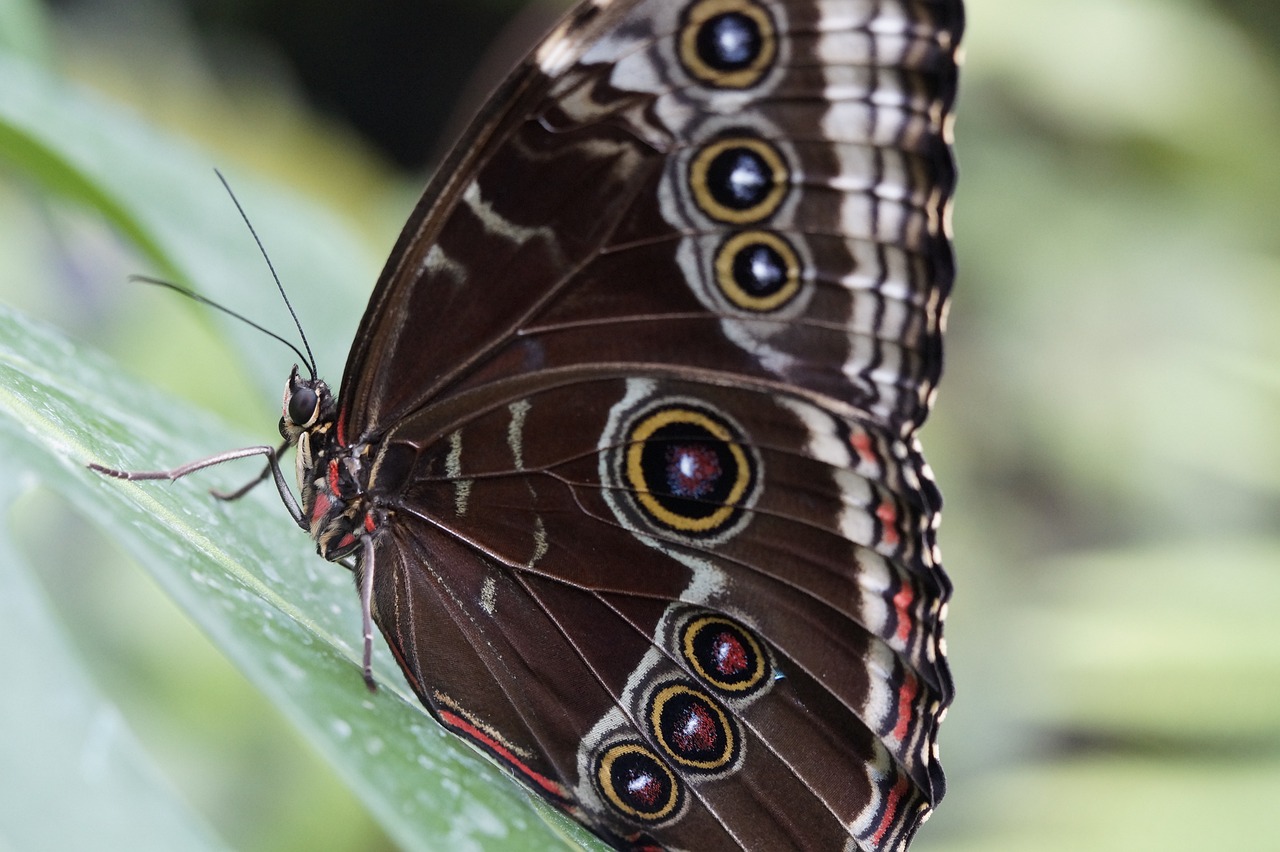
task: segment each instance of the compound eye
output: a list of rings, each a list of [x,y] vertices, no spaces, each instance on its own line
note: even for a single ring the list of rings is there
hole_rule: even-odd
[[[306,427],[312,424],[317,414],[319,397],[312,388],[302,385],[297,388],[291,393],[287,407],[287,414],[290,421],[295,425],[301,427]]]

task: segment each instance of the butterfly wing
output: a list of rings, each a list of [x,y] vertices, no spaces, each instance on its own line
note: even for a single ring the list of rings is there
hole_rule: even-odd
[[[940,709],[950,700],[951,684],[940,651],[940,602],[947,592],[933,557],[932,529],[938,500],[917,453],[795,395],[677,380],[615,377],[548,383],[534,375],[416,454],[396,538],[379,551],[377,615],[419,695],[447,725],[484,747],[527,782],[615,839],[649,835],[676,849],[835,848],[853,838],[865,849],[900,849],[944,786],[933,748]],[[621,777],[640,788],[629,800],[626,783],[602,781],[607,760],[623,747],[639,763]],[[693,497],[669,484],[690,460],[709,496]],[[664,693],[672,708],[665,716],[655,709]]]
[[[351,350],[340,395],[346,437],[374,436],[433,399],[515,372],[610,360],[698,368],[805,387],[872,413],[904,433],[922,421],[940,368],[940,325],[954,270],[944,222],[955,178],[946,136],[956,83],[955,54],[963,20],[960,1],[809,0],[803,3],[622,1],[583,4],[502,87],[439,171],[406,225],[373,294]],[[753,24],[769,61],[755,75],[723,85],[693,75],[714,76],[696,45],[710,23],[736,16]]]
[[[940,638],[948,586],[933,541],[940,501],[913,435],[932,401],[952,263],[945,224],[954,175],[947,139],[962,11],[958,2],[700,0],[687,4],[617,1],[580,6],[510,80],[429,189],[386,267],[352,350],[341,396],[340,435],[378,447],[367,490],[390,512],[373,545],[374,615],[417,694],[440,720],[620,847],[902,849],[943,791],[935,728],[953,693]]]

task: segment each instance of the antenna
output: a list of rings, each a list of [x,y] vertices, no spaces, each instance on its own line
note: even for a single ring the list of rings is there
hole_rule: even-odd
[[[278,336],[224,307],[192,293],[186,293],[201,302],[242,320],[290,346],[304,360],[313,381],[317,378],[317,366],[305,333],[261,240],[235,194],[221,171],[215,168],[215,173],[235,205],[241,217],[256,243],[299,334],[306,352],[306,357],[294,346]],[[179,292],[185,292],[180,288],[168,285]],[[164,283],[151,280],[147,283]]]
[[[312,378],[315,378],[315,372],[305,355],[293,343],[241,314],[206,297],[172,282],[148,276],[135,274],[128,276],[128,281],[148,284],[165,288],[177,293],[199,303],[215,309],[243,322],[253,328],[286,345],[305,363],[312,372]]]

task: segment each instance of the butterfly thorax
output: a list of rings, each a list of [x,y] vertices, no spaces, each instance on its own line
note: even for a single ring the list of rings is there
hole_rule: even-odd
[[[318,378],[302,379],[295,365],[286,385],[280,431],[283,438],[296,449],[296,472],[303,515],[320,555],[333,562],[342,559],[360,547],[360,537],[377,528],[372,506],[366,499],[366,461],[369,455],[369,445],[347,446],[340,439],[337,427],[337,402],[326,383]]]

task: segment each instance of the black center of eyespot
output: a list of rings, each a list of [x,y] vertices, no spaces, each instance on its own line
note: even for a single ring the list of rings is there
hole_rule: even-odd
[[[647,748],[636,743],[622,743],[608,748],[598,759],[596,771],[600,788],[606,799],[625,814],[641,820],[659,820],[671,816],[679,806],[680,791],[673,773]]]
[[[724,454],[723,449],[707,443],[694,442],[690,443],[679,443],[668,446],[666,454],[666,476],[669,493],[696,499],[703,499],[713,494],[722,479],[723,470],[721,460]]]
[[[753,503],[760,482],[758,461],[738,427],[716,412],[681,401],[652,408],[627,427],[618,479],[633,505],[642,512],[645,522],[667,533],[712,538],[733,534],[747,521],[746,508]]]
[[[727,147],[713,158],[707,168],[707,188],[715,201],[724,207],[739,211],[748,210],[762,203],[774,188],[774,178],[770,166],[759,153],[745,146]]]
[[[735,71],[748,67],[759,57],[762,44],[762,36],[757,22],[746,15],[734,12],[712,16],[699,27],[696,38],[696,50],[701,61],[711,68],[721,71]]]
[[[760,84],[778,64],[780,41],[773,14],[781,10],[775,6],[772,12],[763,0],[692,0],[684,11],[681,29],[676,36],[677,55],[684,69],[701,88],[744,90]]]
[[[641,467],[648,490],[668,511],[685,518],[705,518],[720,510],[730,498],[730,493],[738,477],[738,465],[726,442],[719,440],[699,424],[686,422],[673,422],[659,428],[650,435],[641,452]]]
[[[659,771],[654,761],[646,755],[632,754],[616,760],[611,769],[611,780],[613,786],[625,800],[638,810],[646,812],[655,810],[669,795],[669,786],[663,773]]]
[[[752,296],[759,297],[769,296],[778,292],[789,280],[786,259],[773,247],[763,243],[756,243],[743,248],[733,258],[732,264],[734,280],[743,291]]]
[[[677,682],[661,688],[653,696],[649,710],[650,721],[659,744],[676,763],[692,770],[717,771],[724,769],[735,759],[739,745],[736,733],[730,724],[728,714],[708,695]]]
[[[693,619],[682,629],[682,652],[696,674],[707,684],[726,694],[744,695],[766,686],[770,665],[758,640],[742,626],[721,615],[704,615]]]
[[[801,260],[795,248],[777,232],[764,230],[747,230],[730,235],[717,250],[713,265],[716,282],[721,292],[734,307],[757,313],[768,313],[785,308],[801,291],[803,283]]]
[[[720,631],[709,639],[709,660],[717,673],[726,678],[738,678],[748,670],[750,663],[748,652],[739,637],[728,631]]]
[[[754,655],[737,632],[722,625],[717,625],[701,631],[694,637],[693,642],[695,653],[705,669],[715,673],[723,682],[733,682],[741,680],[750,675],[756,663]]]
[[[689,161],[689,186],[696,204],[708,217],[719,222],[741,225],[762,222],[778,211],[786,196],[791,180],[791,172],[784,149],[750,131],[735,130],[727,132],[694,151]]]
[[[704,702],[689,700],[682,701],[672,700],[667,703],[662,719],[667,739],[683,757],[702,761],[713,759],[724,751],[724,733],[718,724],[714,710]]]
[[[317,393],[311,388],[301,384],[290,395],[288,405],[288,416],[294,425],[302,426],[307,424],[315,414],[318,398]]]

